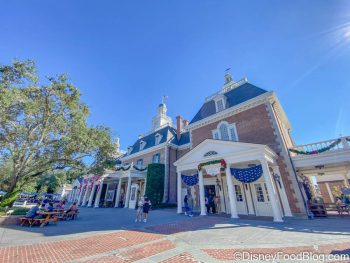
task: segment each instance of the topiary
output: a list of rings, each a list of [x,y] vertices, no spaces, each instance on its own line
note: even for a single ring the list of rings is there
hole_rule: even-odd
[[[150,200],[152,204],[152,207],[159,207],[162,201],[164,189],[164,180],[165,168],[164,164],[153,163],[148,165],[147,173],[146,190],[145,194]]]

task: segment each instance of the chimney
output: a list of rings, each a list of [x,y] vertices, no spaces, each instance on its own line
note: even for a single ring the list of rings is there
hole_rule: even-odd
[[[186,128],[187,127],[189,122],[187,121],[189,120],[184,119],[183,122],[183,128]]]
[[[177,122],[177,129],[176,134],[177,132],[177,140],[180,140],[182,127],[182,118],[181,116],[177,116],[176,118]]]

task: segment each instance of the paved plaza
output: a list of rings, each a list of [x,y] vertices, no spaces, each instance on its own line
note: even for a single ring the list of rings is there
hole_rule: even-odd
[[[61,221],[56,225],[52,225],[42,228],[34,227],[30,228],[17,226],[0,228],[1,245],[0,250],[0,262],[36,262],[182,262],[209,262],[232,261],[241,262],[239,256],[249,252],[255,253],[276,255],[281,252],[285,254],[297,254],[303,252],[310,252],[329,255],[350,254],[350,228],[349,219],[337,219],[331,218],[310,220],[293,218],[287,220],[283,223],[274,223],[268,220],[232,219],[222,216],[197,216],[192,218],[177,214],[172,210],[165,210],[151,211],[150,218],[147,223],[134,223],[135,211],[126,209],[94,209],[83,208],[77,221]]]

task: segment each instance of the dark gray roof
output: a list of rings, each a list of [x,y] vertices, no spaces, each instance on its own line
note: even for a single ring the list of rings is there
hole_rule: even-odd
[[[155,136],[158,132],[162,137],[159,143],[160,144],[170,140],[171,139],[175,136],[176,138],[176,132],[175,128],[168,126],[167,126],[165,127],[145,136],[142,138],[137,140],[132,147],[134,147],[133,148],[130,154],[134,154],[135,153],[140,152],[140,142],[143,141],[147,143],[143,149],[144,150],[145,150],[151,147],[155,146]]]
[[[267,92],[266,90],[260,88],[253,85],[249,83],[244,83],[244,84],[225,93],[224,95],[226,98],[227,107],[225,108],[229,108],[251,99],[260,95]],[[210,100],[202,105],[201,109],[200,109],[191,121],[190,124],[194,123],[215,114],[216,112],[215,102],[214,100]]]
[[[178,141],[177,136],[173,136],[175,137],[171,140],[171,143],[181,146],[179,145],[182,145],[190,143],[190,137],[189,132],[183,132],[185,133],[181,133],[180,141],[179,139]]]

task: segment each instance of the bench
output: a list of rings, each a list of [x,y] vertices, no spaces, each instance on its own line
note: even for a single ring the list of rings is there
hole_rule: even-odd
[[[23,226],[27,223],[30,227],[31,226],[33,222],[33,218],[31,218],[21,217],[17,219],[20,221],[20,225]]]
[[[76,211],[71,211],[67,213],[66,212],[66,217],[67,219],[71,219],[72,220],[77,219],[78,213],[79,215],[79,210],[74,210]]]

